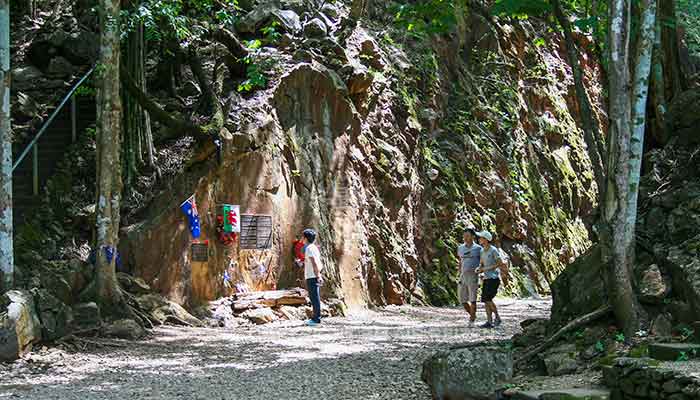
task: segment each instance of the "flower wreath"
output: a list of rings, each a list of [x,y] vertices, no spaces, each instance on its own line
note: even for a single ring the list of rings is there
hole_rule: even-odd
[[[217,225],[216,229],[219,242],[225,246],[229,246],[233,244],[237,238],[237,234],[234,232],[226,232],[224,229],[224,225],[223,216],[219,215],[217,218]]]

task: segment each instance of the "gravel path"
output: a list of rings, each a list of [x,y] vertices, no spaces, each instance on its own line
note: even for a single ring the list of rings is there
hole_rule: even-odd
[[[506,338],[519,331],[519,321],[528,318],[548,316],[549,301],[519,300],[501,300],[500,305],[505,324],[496,330],[467,329],[464,313],[457,309],[394,307],[357,313],[347,318],[328,318],[321,327],[307,328],[295,320],[233,330],[168,327],[157,328],[149,340],[138,342],[110,341],[114,346],[99,347],[80,352],[44,348],[13,364],[0,364],[0,398],[81,400],[104,399],[186,399],[190,400],[247,399],[430,399],[428,388],[420,380],[421,362],[437,349],[488,338]]]

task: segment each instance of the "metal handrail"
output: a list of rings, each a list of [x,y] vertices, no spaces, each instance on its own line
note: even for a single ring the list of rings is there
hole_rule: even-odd
[[[77,83],[64,98],[58,107],[54,111],[49,118],[43,125],[37,134],[22,152],[13,165],[12,169],[13,173],[14,171],[24,159],[32,148],[36,145],[38,141],[68,101],[71,99],[75,92],[94,71],[95,67],[93,66]]]

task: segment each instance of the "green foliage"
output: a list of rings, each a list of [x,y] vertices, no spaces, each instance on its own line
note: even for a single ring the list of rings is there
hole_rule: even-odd
[[[262,42],[259,40],[252,40],[247,43],[247,47],[250,52],[244,59],[246,66],[246,79],[241,83],[237,87],[238,92],[250,92],[259,88],[266,88],[268,80],[264,72],[272,68],[272,60],[259,60],[259,52],[262,46]]]
[[[682,326],[679,330],[680,335],[682,340],[686,341],[693,337],[695,333],[695,331],[691,328],[687,326]]]
[[[605,347],[604,343],[600,340],[598,340],[595,345],[595,347],[596,351],[601,352],[605,351]]]
[[[90,77],[84,81],[82,85],[78,87],[74,93],[75,96],[84,97],[91,97],[96,95],[96,90],[93,83],[92,78]]]
[[[641,344],[636,346],[631,349],[629,353],[629,357],[636,358],[643,358],[648,357],[649,353],[648,344],[644,343]]]
[[[236,20],[239,11],[238,0],[144,0],[135,8],[123,10],[121,16],[124,36],[135,29],[138,24],[143,23],[145,27],[145,40],[150,41],[184,40],[193,38],[203,24],[215,24],[232,25]]]
[[[615,335],[615,341],[616,341],[620,343],[624,343],[626,339],[626,338],[624,334],[625,333],[619,332]]]
[[[278,29],[280,25],[278,21],[274,21],[261,29],[267,43],[273,43],[277,41],[282,35]]]
[[[679,24],[684,28],[685,34],[685,39],[690,53],[696,55],[700,54],[700,2],[696,0],[677,0],[676,6]]]
[[[685,361],[689,361],[689,357],[686,351],[681,351],[676,361],[681,362]]]
[[[531,16],[542,16],[551,12],[552,8],[551,4],[545,0],[496,0],[492,9],[492,13],[495,15],[517,17],[515,18],[526,19]]]
[[[396,25],[406,30],[409,35],[416,37],[423,37],[429,34],[436,34],[445,33],[451,30],[456,23],[456,13],[459,0],[420,0],[415,2],[402,2],[392,10],[394,14],[394,21]]]

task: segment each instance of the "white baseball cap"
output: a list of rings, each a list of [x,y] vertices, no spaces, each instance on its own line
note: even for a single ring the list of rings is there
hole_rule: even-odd
[[[487,231],[481,231],[476,233],[476,236],[479,237],[483,238],[491,242],[493,238],[491,233]]]

